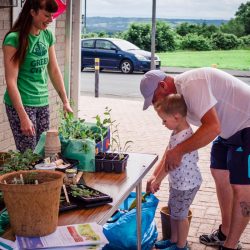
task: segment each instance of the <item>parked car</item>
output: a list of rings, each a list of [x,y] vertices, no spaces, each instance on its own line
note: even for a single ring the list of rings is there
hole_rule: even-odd
[[[82,39],[81,44],[81,70],[87,67],[94,67],[95,63],[95,58],[100,58],[100,70],[105,69],[111,69],[120,70],[126,74],[131,73],[134,71],[140,71],[145,72],[150,70],[151,56],[151,52],[146,51],[139,48],[133,44],[125,40],[113,38],[91,38],[87,39]],[[160,69],[160,61],[159,57],[155,55],[155,64],[157,69]]]

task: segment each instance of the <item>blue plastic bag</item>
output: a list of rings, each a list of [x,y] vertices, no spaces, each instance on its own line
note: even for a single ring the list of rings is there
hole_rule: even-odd
[[[130,250],[137,249],[137,236],[136,213],[136,208],[121,214],[120,218],[115,221],[111,223],[106,223],[103,227],[103,231],[109,242],[110,243],[103,248],[105,250],[121,250],[128,249]],[[142,235],[142,250],[151,250],[157,238],[158,234],[154,218],[156,209],[159,201],[153,194],[148,195],[146,198],[146,202],[142,203],[142,208],[141,213],[142,223],[141,227]],[[127,209],[136,197],[136,193],[133,191],[120,207],[122,209]]]

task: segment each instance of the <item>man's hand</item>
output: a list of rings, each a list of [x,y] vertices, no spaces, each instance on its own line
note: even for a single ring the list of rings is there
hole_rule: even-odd
[[[164,156],[165,160],[165,171],[168,172],[177,168],[180,164],[183,156],[180,150],[179,149],[178,144],[175,148],[171,149],[167,149]]]

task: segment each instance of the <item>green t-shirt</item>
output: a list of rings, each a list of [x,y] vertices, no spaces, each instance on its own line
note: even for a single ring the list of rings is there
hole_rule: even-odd
[[[51,46],[55,43],[55,39],[51,31],[47,30],[41,30],[39,35],[35,36],[36,35],[29,34],[28,39],[28,47],[26,55],[24,61],[20,66],[18,74],[17,85],[21,96],[22,102],[24,106],[37,107],[45,106],[49,104],[48,97],[48,75],[47,66],[49,62],[49,56],[48,51],[50,46]],[[12,46],[16,48],[18,47],[18,40],[19,32],[12,32],[7,35],[4,41],[3,45]],[[4,96],[4,102],[9,105],[12,105],[7,89]]]

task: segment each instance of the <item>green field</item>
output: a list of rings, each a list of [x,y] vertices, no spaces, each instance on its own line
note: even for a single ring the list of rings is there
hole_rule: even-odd
[[[161,53],[157,53],[161,60],[161,66],[178,67],[184,67],[191,68],[211,66],[214,64],[219,68],[224,69],[250,70],[250,50],[230,50],[226,51],[181,51]]]

